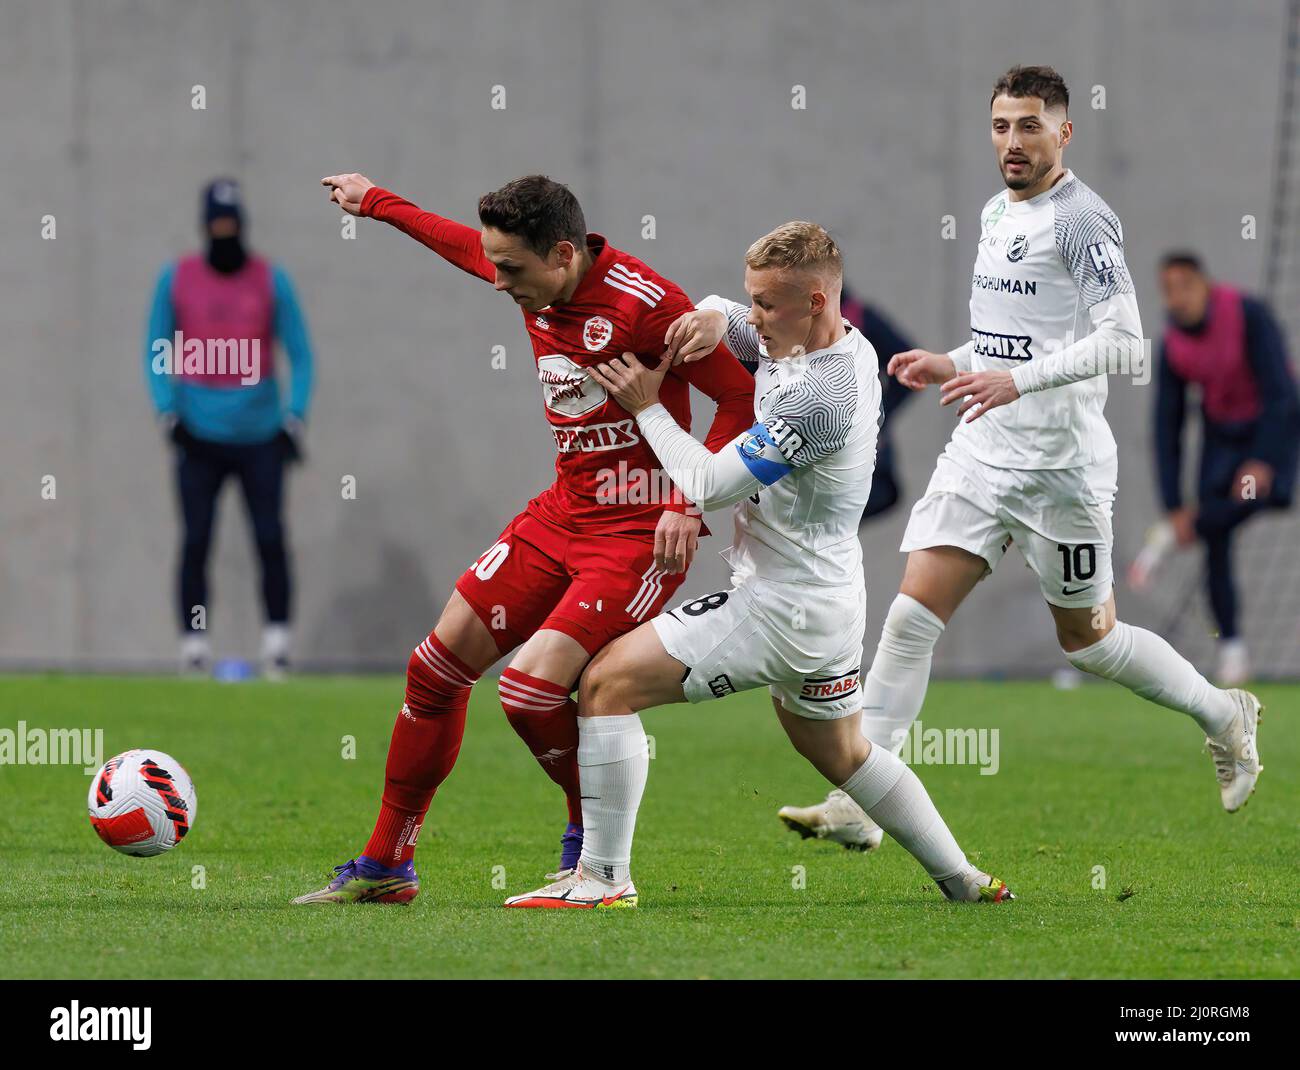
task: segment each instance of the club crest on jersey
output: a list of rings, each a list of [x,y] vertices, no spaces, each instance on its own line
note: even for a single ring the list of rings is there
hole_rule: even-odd
[[[1028,252],[1029,244],[1026,234],[1021,233],[1016,235],[1008,245],[1006,253],[1007,260],[1011,262],[1018,262],[1022,260]]]
[[[606,389],[589,376],[585,370],[568,357],[560,354],[540,356],[537,361],[538,376],[543,388],[544,400],[548,410],[567,417],[582,416],[603,406],[607,399]]]
[[[601,350],[609,343],[613,335],[613,324],[607,319],[600,316],[593,316],[586,321],[583,331],[583,341],[586,348],[593,352]]]

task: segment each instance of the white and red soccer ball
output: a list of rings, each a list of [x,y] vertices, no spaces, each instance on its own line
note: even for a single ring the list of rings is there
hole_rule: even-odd
[[[174,758],[158,750],[133,749],[111,758],[94,776],[89,789],[88,806],[91,824],[102,840],[118,852],[143,857],[157,855],[174,847],[190,831],[196,812],[196,796],[194,786],[187,772]]]

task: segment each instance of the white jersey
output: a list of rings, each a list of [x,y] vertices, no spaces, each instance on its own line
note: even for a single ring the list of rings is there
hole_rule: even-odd
[[[733,572],[778,582],[863,589],[863,572],[858,527],[869,494],[874,467],[881,398],[877,356],[871,344],[846,320],[846,335],[829,347],[803,355],[774,359],[767,356],[754,327],[747,323],[748,307],[713,296],[699,306],[726,312],[728,348],[755,374],[755,426],[739,448],[755,474],[773,445],[790,471],[774,481],[760,475],[766,486],[736,504],[734,543],[726,555]]]
[[[989,200],[981,213],[981,231],[970,296],[971,344],[956,353],[969,353],[971,371],[1010,370],[1052,355],[1090,333],[1089,309],[1118,295],[1133,294],[1133,284],[1125,262],[1121,224],[1105,202],[1068,170],[1052,188],[1028,200],[1013,201],[1005,189]],[[952,442],[989,466],[1018,469],[1054,469],[1090,465],[1115,455],[1116,445],[1103,413],[1107,392],[1107,375],[1101,374],[1045,390],[1025,393],[1013,403],[993,409],[971,423],[959,422]]]

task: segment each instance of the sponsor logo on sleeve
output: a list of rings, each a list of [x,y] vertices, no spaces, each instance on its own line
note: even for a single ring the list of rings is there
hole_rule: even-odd
[[[1104,241],[1088,245],[1087,254],[1096,273],[1101,277],[1115,269],[1115,261],[1109,243]]]

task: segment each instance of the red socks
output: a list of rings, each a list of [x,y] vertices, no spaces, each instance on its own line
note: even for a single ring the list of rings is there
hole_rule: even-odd
[[[502,672],[499,683],[500,701],[509,721],[549,777],[564,790],[568,804],[570,823],[581,825],[582,817],[577,758],[578,732],[576,703],[569,696],[568,688],[508,667]]]
[[[413,652],[409,661],[405,703],[397,718],[387,758],[385,786],[380,815],[363,855],[392,868],[412,859],[419,831],[435,791],[455,765],[464,732],[467,705],[472,686],[480,674],[467,666],[431,634]],[[576,719],[572,736],[576,747]],[[576,783],[576,749],[574,755]]]

